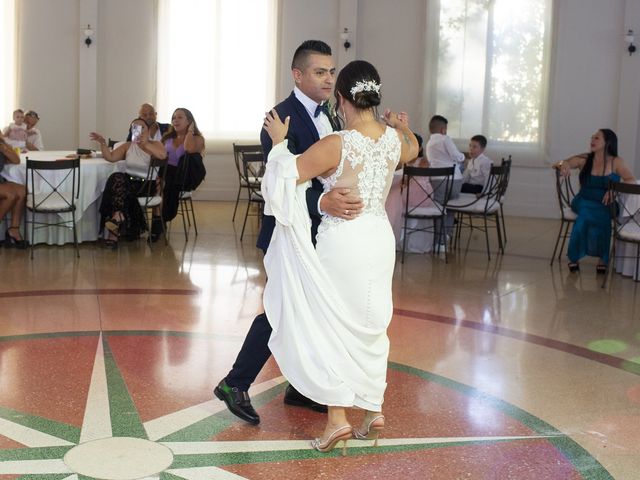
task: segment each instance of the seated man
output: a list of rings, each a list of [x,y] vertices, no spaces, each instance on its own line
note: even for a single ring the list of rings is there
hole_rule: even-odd
[[[143,103],[140,107],[138,114],[139,118],[145,122],[149,130],[149,140],[160,141],[165,132],[170,128],[170,124],[162,123],[157,123],[157,113],[155,110],[154,106],[148,103]],[[131,129],[126,139],[127,142],[131,141]]]
[[[32,110],[28,110],[25,115],[25,122],[27,126],[27,135],[26,146],[27,150],[44,150],[44,144],[43,146],[42,136],[40,132],[36,127],[36,125],[39,121],[39,117],[37,113]]]
[[[470,157],[463,175],[463,183],[461,189],[462,193],[473,193],[478,194],[482,192],[488,181],[492,165],[492,160],[484,154],[487,143],[487,139],[482,135],[476,135],[471,138],[469,146],[469,153]]]

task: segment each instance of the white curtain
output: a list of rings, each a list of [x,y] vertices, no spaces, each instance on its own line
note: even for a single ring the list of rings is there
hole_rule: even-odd
[[[465,151],[471,136],[483,133],[489,140],[490,152],[513,155],[514,163],[522,165],[543,165],[547,99],[550,58],[551,0],[431,0],[429,4],[427,46],[427,95],[425,118],[437,113],[449,119],[448,133]]]
[[[159,0],[158,15],[157,97],[156,102],[159,118],[169,119],[176,108],[185,107],[192,111],[199,127],[208,139],[222,140],[250,138],[255,139],[261,127],[265,111],[273,106],[275,99],[277,21],[277,0]]]
[[[0,70],[3,72],[0,75],[0,128],[7,126],[12,120],[12,112],[16,107],[15,103],[16,99],[16,26],[17,22],[16,13],[16,4],[15,0],[2,0],[0,3]]]

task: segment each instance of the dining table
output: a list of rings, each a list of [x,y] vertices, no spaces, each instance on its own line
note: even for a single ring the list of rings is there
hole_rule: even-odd
[[[385,206],[386,213],[392,227],[396,242],[396,250],[402,251],[404,237],[404,215],[406,208],[407,200],[403,184],[403,170],[398,168],[395,172]],[[406,253],[427,253],[432,251],[433,245],[433,233],[430,228],[433,220],[427,219],[410,219],[406,223],[411,232],[407,239]],[[415,188],[411,189],[408,201],[410,207],[419,206],[427,206],[428,194],[432,192],[432,187],[427,177],[422,177],[417,180],[423,188]],[[411,164],[415,166],[423,166],[423,159],[418,159]]]
[[[99,208],[102,195],[107,180],[112,173],[125,170],[125,161],[109,162],[94,152],[86,155],[81,155],[80,170],[80,184],[76,206],[76,224],[79,242],[97,240],[99,235],[100,219]],[[20,164],[6,164],[0,174],[5,180],[20,184],[27,185],[26,160],[54,161],[72,157],[78,154],[74,151],[31,151],[20,154]],[[60,228],[51,226],[47,228],[36,229],[35,238],[31,238],[31,229],[24,233],[25,239],[35,244],[44,243],[52,245],[60,245],[74,241],[72,228]],[[45,193],[51,190],[51,186],[46,182],[46,176],[42,179],[35,179],[35,193]],[[43,215],[57,215],[66,219],[70,219],[70,212],[59,214],[36,214],[36,220],[44,220]],[[55,176],[61,174],[57,171],[47,171],[45,175],[50,175],[49,181],[55,184]],[[65,183],[71,192],[71,178]],[[31,212],[25,211],[25,215],[31,216]]]
[[[638,246],[636,243],[626,242],[620,240],[616,240],[615,249],[615,272],[625,276],[633,277],[635,281],[640,281],[640,273],[636,267],[638,263],[636,259],[638,251]],[[635,217],[635,222],[629,222],[629,227],[636,227],[640,222],[640,195],[622,194],[618,197],[618,201],[621,205],[620,212],[620,216],[630,218],[633,214]],[[618,222],[624,222],[625,218],[619,218]]]

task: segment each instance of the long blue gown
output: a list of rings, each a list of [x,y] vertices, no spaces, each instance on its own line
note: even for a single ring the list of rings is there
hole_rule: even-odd
[[[571,203],[571,208],[578,215],[569,238],[568,255],[570,262],[575,263],[585,256],[592,256],[600,258],[607,264],[609,258],[611,231],[611,221],[610,206],[602,203],[603,198],[608,189],[609,181],[620,182],[620,176],[614,173],[603,176],[590,175]]]

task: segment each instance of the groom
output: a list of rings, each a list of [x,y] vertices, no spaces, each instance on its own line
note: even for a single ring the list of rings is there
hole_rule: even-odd
[[[328,114],[328,100],[333,92],[335,77],[335,68],[330,47],[322,41],[307,40],[298,47],[294,54],[291,68],[295,86],[292,94],[274,108],[283,120],[290,115],[290,127],[287,134],[288,148],[293,154],[301,154],[322,137],[340,128],[337,121]],[[272,330],[266,316],[263,312],[255,318],[231,370],[214,390],[214,394],[225,403],[233,414],[256,426],[260,421],[259,416],[252,406],[247,391],[270,356],[268,342]],[[348,189],[337,189],[324,194],[321,182],[315,178],[307,192],[307,203],[312,222],[311,236],[314,243],[322,213],[349,220],[355,218],[363,207],[361,199],[350,195]],[[284,400],[285,404],[310,408],[317,411],[326,412],[328,408],[303,396],[290,385],[286,388]],[[256,246],[266,252],[275,226],[275,217],[265,215]],[[269,135],[262,129],[261,140],[265,157],[269,155],[272,145]]]

